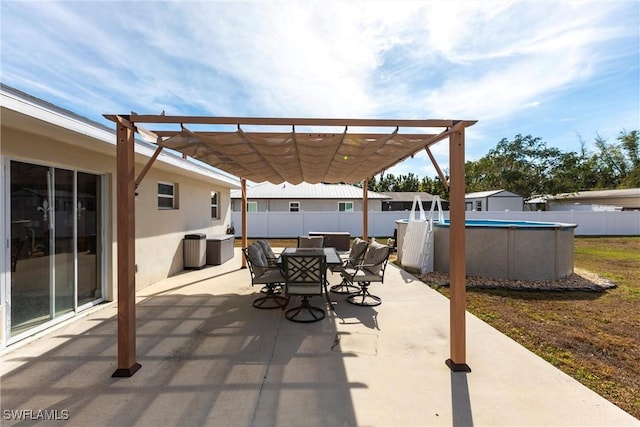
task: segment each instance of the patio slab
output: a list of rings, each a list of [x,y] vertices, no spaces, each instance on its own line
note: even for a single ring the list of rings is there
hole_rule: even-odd
[[[111,378],[116,366],[116,305],[111,303],[1,355],[0,399],[2,408],[2,425],[32,425],[35,417],[54,416],[45,425],[86,426],[413,426],[516,426],[520,425],[553,426],[640,426],[639,421],[474,316],[467,314],[467,361],[473,372],[453,374],[444,363],[449,356],[449,300],[392,264],[388,267],[384,284],[373,285],[371,289],[384,300],[379,307],[356,307],[345,302],[344,296],[331,294],[336,308],[322,322],[299,325],[285,320],[282,310],[257,310],[250,305],[260,289],[251,287],[248,270],[240,268],[240,252],[236,249],[235,258],[224,264],[171,277],[139,292],[137,310],[137,355],[142,367],[132,378]]]

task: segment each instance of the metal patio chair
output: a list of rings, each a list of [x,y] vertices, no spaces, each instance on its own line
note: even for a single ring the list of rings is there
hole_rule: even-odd
[[[375,242],[372,242],[369,246],[366,254],[362,262],[354,268],[346,268],[341,273],[342,277],[351,284],[357,284],[360,289],[357,293],[349,295],[346,300],[350,303],[363,306],[376,306],[381,304],[381,298],[369,292],[369,287],[372,282],[378,282],[383,283],[385,271],[391,251],[392,247]]]
[[[324,236],[299,236],[297,246],[299,248],[324,248]]]
[[[299,306],[286,310],[285,317],[289,320],[304,323],[315,322],[321,320],[325,317],[325,310],[311,305],[309,299],[315,296],[322,296],[326,281],[326,258],[324,254],[283,254],[282,258],[284,267],[285,285],[285,293],[289,299],[292,296],[300,296],[302,300]]]
[[[346,269],[355,269],[358,265],[362,263],[368,247],[369,243],[365,240],[359,238],[355,238],[351,246],[351,248],[347,258],[343,261],[342,265],[331,268],[331,271],[338,274]],[[349,282],[343,277],[342,282],[329,288],[331,292],[339,294],[350,294],[357,293],[360,289],[360,287],[353,284],[354,283]]]
[[[284,308],[288,302],[287,298],[279,294],[277,290],[285,281],[285,279],[280,268],[277,264],[270,264],[265,255],[261,245],[256,242],[251,245],[242,249],[244,255],[251,275],[252,282],[252,286],[259,284],[264,285],[264,290],[265,296],[255,299],[252,304],[255,308],[266,309]]]

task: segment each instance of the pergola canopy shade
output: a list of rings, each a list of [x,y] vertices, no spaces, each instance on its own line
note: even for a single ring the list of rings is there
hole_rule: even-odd
[[[429,120],[323,119],[227,118],[180,116],[156,116],[131,114],[124,116],[104,116],[115,121],[120,117],[135,125],[140,133],[155,135],[156,141],[160,146],[173,149],[233,175],[255,182],[289,183],[358,183],[380,173],[416,153],[445,138],[452,127],[465,127],[473,125],[475,121]],[[191,131],[184,124],[201,125],[233,125],[237,129],[231,132],[209,131]],[[297,131],[296,126],[332,127],[339,126],[344,127],[343,133],[310,133]],[[258,132],[243,130],[244,125],[267,127],[272,126],[289,126],[292,131]],[[180,130],[158,130],[144,131],[138,124],[180,124]],[[349,126],[385,128],[385,132],[369,133],[349,133]],[[400,132],[400,127],[418,129],[425,133],[406,133]],[[426,133],[436,129],[438,133]]]

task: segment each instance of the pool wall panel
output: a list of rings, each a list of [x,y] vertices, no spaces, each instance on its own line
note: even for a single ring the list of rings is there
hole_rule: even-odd
[[[574,251],[574,226],[550,224],[543,228],[539,222],[536,227],[465,227],[465,249],[466,275],[494,278],[503,278],[521,280],[549,280],[567,278],[573,273]],[[448,226],[435,225],[434,230],[434,270],[440,272],[449,272],[449,251],[450,247]],[[404,227],[398,227],[399,242],[403,236]]]

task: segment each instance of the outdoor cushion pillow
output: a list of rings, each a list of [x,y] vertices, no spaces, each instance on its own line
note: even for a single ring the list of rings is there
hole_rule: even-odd
[[[254,267],[262,267],[264,268],[268,267],[268,262],[260,245],[254,243],[248,247],[248,252],[249,258]]]
[[[363,262],[367,270],[374,274],[378,274],[382,268],[383,263],[389,254],[389,247],[385,245],[381,244],[377,242],[372,242],[369,246],[369,248]]]

